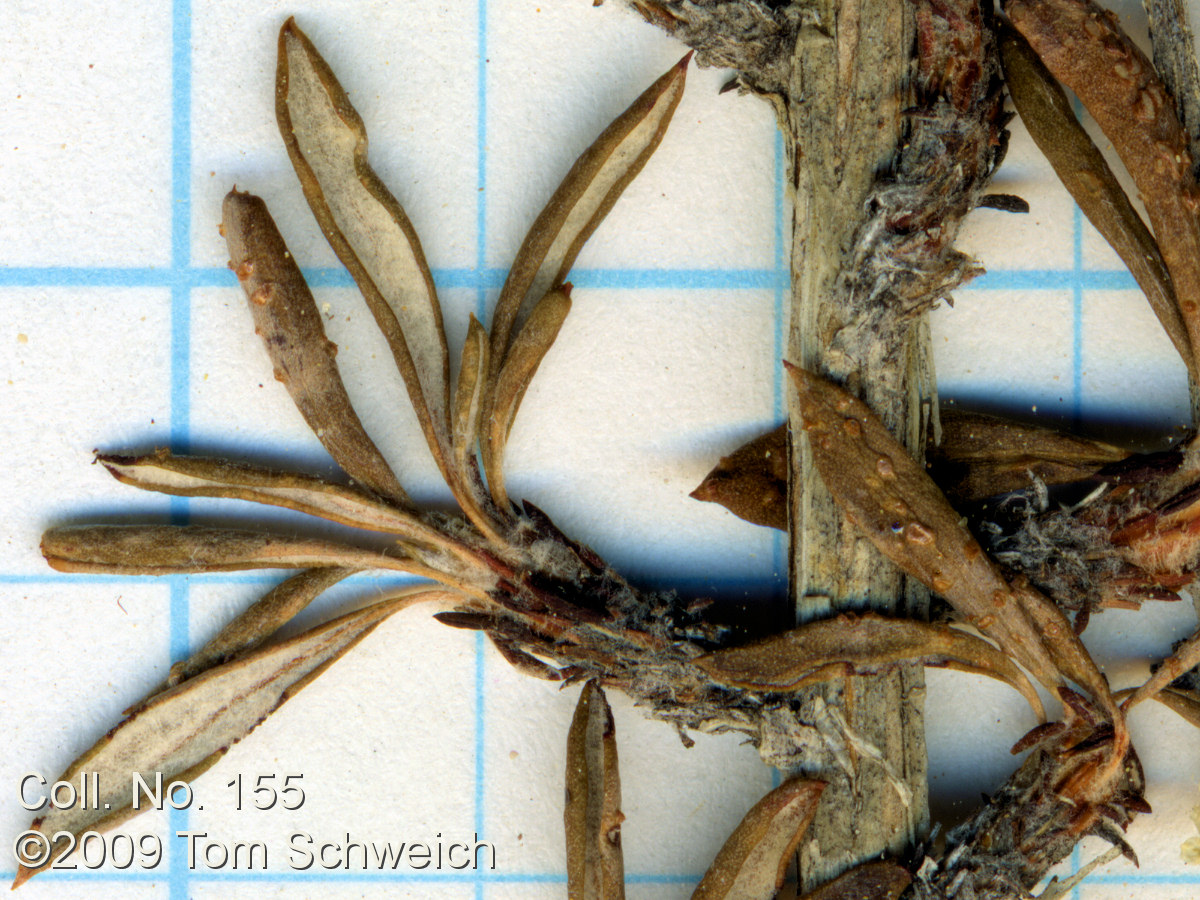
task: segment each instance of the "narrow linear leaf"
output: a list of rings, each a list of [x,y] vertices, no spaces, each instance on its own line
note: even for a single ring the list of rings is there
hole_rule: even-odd
[[[1045,711],[1035,689],[1015,663],[993,645],[973,635],[946,626],[907,620],[886,618],[871,612],[813,622],[749,645],[716,651],[698,659],[697,664],[719,683],[756,691],[794,691],[811,684],[853,674],[866,674],[904,662],[918,661],[930,666],[943,666],[989,676],[1005,682],[1022,694],[1041,722],[1045,720]]]
[[[1188,141],[1176,115],[1173,101],[1147,58],[1123,32],[1115,15],[1090,0],[1010,0],[1006,9],[1012,21],[1052,74],[1074,91],[1110,141],[1137,186],[1172,281],[1182,317],[1193,349],[1200,347],[1200,191],[1195,178]]]
[[[1155,241],[1099,151],[1077,119],[1068,98],[1025,39],[1006,21],[998,20],[999,45],[1007,86],[1017,110],[1032,136],[1079,207],[1124,262],[1144,292],[1154,312],[1183,359],[1194,375],[1195,361],[1190,338],[1179,312],[1171,279]]]
[[[782,885],[788,864],[815,814],[820,796],[826,786],[824,782],[792,778],[773,790],[752,807],[725,843],[692,896],[692,900],[771,900]]]
[[[569,730],[567,748],[565,825],[568,875],[568,897],[572,900],[619,900],[624,897],[624,876],[620,829],[624,816],[620,809],[620,789],[615,731],[611,710],[601,688],[594,682],[588,682],[583,689]]]
[[[78,835],[85,831],[111,829],[135,814],[131,788],[135,774],[153,786],[156,773],[162,773],[164,782],[193,779],[212,765],[234,744],[251,732],[266,717],[324,671],[390,615],[418,602],[440,599],[454,600],[443,592],[424,589],[405,593],[336,619],[289,640],[206,671],[176,687],[151,697],[69,766],[59,780],[72,780],[82,772],[96,772],[101,791],[96,804],[79,804],[51,811],[35,819],[31,826],[49,836],[63,831]],[[14,889],[51,863],[54,857],[39,869],[19,868]]]
[[[1169,708],[1195,727],[1200,728],[1200,697],[1193,692],[1188,692],[1167,688],[1154,695],[1154,699]]]
[[[1179,645],[1172,654],[1163,661],[1153,675],[1124,702],[1123,709],[1128,710],[1145,700],[1152,698],[1168,688],[1170,684],[1186,672],[1200,664],[1200,630]]]
[[[317,305],[261,198],[234,190],[225,196],[222,229],[228,245],[231,264],[247,296],[256,327],[274,366],[276,379],[284,384],[304,419],[337,463],[353,478],[376,493],[408,508],[412,504],[392,471],[367,434],[353,408],[335,362],[336,346],[326,338]]]
[[[1128,458],[1130,454],[1117,447],[1045,428],[948,408],[941,411],[941,444],[929,450],[930,475],[952,500],[970,502],[1030,486],[1030,473],[1049,485],[1079,481],[1092,475],[1101,468]]]
[[[1021,603],[936,485],[864,403],[825,379],[788,364],[799,393],[804,428],[809,434],[813,462],[831,494],[883,555],[946,599],[967,621],[989,636],[1051,690],[1061,683],[1061,675]]]
[[[388,343],[430,447],[446,479],[449,445],[449,359],[442,317],[433,281],[415,230],[403,210],[367,162],[368,142],[364,124],[329,66],[291,18],[280,29],[275,106],[279,128],[308,203],[332,248],[355,280]]]
[[[627,110],[617,117],[577,160],[530,229],[514,261],[497,302],[492,329],[492,371],[504,364],[513,333],[523,316],[551,289],[563,283],[581,248],[660,143],[683,92],[690,52],[635,100]]]
[[[193,526],[145,525],[117,526],[89,525],[49,529],[42,538],[41,551],[51,567],[59,571],[150,575],[269,568],[306,568],[325,567],[389,569],[427,574],[423,566],[404,557],[333,542],[230,529]]]
[[[740,518],[755,524],[787,531],[787,490],[788,478],[787,427],[786,423],[745,444],[721,460],[689,496],[700,501],[718,503]]]
[[[498,534],[494,520],[495,511],[489,509],[489,499],[481,478],[476,452],[480,442],[483,407],[487,400],[486,391],[489,383],[490,349],[489,335],[472,313],[469,322],[454,399],[452,425],[453,467],[457,474],[462,488],[456,495],[463,510],[484,536],[502,545],[505,539]]]
[[[452,438],[455,467],[465,475],[469,469],[475,472],[475,452],[480,435],[480,424],[484,388],[487,383],[490,363],[488,334],[473,314],[469,318],[468,333],[464,346],[460,371],[455,393]]]
[[[231,621],[211,640],[187,659],[172,665],[168,679],[168,687],[173,687],[262,644],[290,621],[326,590],[353,574],[358,570],[341,568],[317,568],[302,572],[285,580]]]
[[[1013,582],[1013,592],[1019,604],[1042,637],[1046,647],[1058,670],[1074,682],[1088,691],[1110,717],[1117,732],[1124,734],[1124,717],[1119,713],[1107,681],[1078,637],[1071,623],[1060,609],[1044,595],[1032,587],[1025,578],[1019,578]]]
[[[554,342],[571,306],[569,284],[548,292],[537,305],[521,329],[497,375],[492,395],[491,415],[487,427],[484,455],[485,469],[493,499],[502,511],[509,508],[503,469],[504,450],[512,426],[526,391],[542,360]]]
[[[887,860],[876,860],[855,867],[803,896],[800,900],[898,900],[912,881],[912,873],[898,863]]]
[[[242,500],[292,509],[353,527],[402,536],[410,541],[435,545],[445,544],[445,537],[414,515],[361,490],[331,483],[313,476],[280,472],[226,460],[172,455],[169,451],[159,450],[152,454],[136,457],[101,454],[96,459],[119,481],[143,489],[181,496],[215,497]]]

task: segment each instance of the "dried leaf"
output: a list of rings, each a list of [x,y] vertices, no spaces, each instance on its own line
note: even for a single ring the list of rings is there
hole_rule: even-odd
[[[326,338],[319,311],[309,289],[260,197],[232,190],[224,200],[222,229],[227,241],[232,266],[248,298],[257,332],[262,338],[275,369],[275,378],[284,384],[311,429],[342,469],[369,489],[407,508],[412,505],[390,468],[365,431],[350,402],[335,362],[336,346]]]
[[[142,489],[182,496],[213,497],[242,500],[288,508],[357,528],[399,535],[417,543],[444,544],[445,538],[414,515],[358,489],[332,484],[314,476],[279,472],[225,460],[194,457],[177,457],[164,449],[139,457],[100,455],[96,459],[119,481]]]
[[[1188,671],[1200,664],[1200,630],[1179,644],[1172,654],[1162,662],[1152,676],[1131,695],[1123,704],[1123,709],[1128,710],[1145,700],[1154,697],[1166,689],[1171,683]]]
[[[782,884],[790,860],[814,816],[825,782],[793,778],[773,790],[752,807],[725,843],[692,896],[692,900],[771,900]]]
[[[801,900],[898,900],[912,881],[912,874],[905,868],[897,863],[886,860],[878,860],[860,865],[844,873],[811,892],[805,894]]]
[[[490,504],[480,476],[476,453],[481,431],[481,421],[489,382],[490,344],[487,332],[472,313],[469,323],[454,400],[452,430],[453,467],[461,478],[462,490],[456,496],[463,510],[484,536],[501,544],[505,539],[497,532],[493,519],[496,510],[489,509]]]
[[[1010,0],[1006,9],[1014,25],[1028,41],[1052,74],[1074,91],[1110,141],[1132,177],[1142,197],[1150,223],[1171,276],[1179,308],[1193,348],[1200,347],[1200,188],[1196,183],[1188,142],[1176,115],[1173,101],[1148,60],[1122,30],[1115,15],[1089,0]]]
[[[63,831],[78,835],[85,831],[110,829],[133,816],[131,785],[135,774],[153,786],[157,772],[162,774],[164,783],[192,780],[213,765],[232,745],[247,735],[266,717],[324,671],[390,615],[417,602],[434,599],[452,599],[442,592],[422,589],[388,599],[339,618],[289,640],[206,671],[176,687],[151,697],[68,767],[59,780],[72,780],[82,772],[96,773],[101,790],[95,809],[91,803],[56,809],[34,820],[31,827],[51,836]],[[37,870],[21,866],[12,887],[17,887],[52,862],[58,853]]]
[[[1091,476],[1100,468],[1125,459],[1130,455],[1117,447],[1040,427],[950,408],[941,410],[941,444],[929,451],[930,476],[954,501],[970,502],[1029,487],[1031,474],[1047,484],[1071,483]]]
[[[1124,738],[1124,718],[1118,711],[1107,681],[1078,637],[1071,623],[1055,604],[1029,584],[1025,578],[1019,578],[1013,582],[1013,592],[1018,602],[1036,629],[1043,637],[1046,647],[1059,671],[1078,685],[1086,689],[1112,720],[1114,728]]]
[[[1010,96],[1028,130],[1077,204],[1133,274],[1159,320],[1187,366],[1194,371],[1195,363],[1191,342],[1179,312],[1171,279],[1156,243],[1097,148],[1078,121],[1066,95],[1023,37],[1004,20],[998,22],[1000,51]]]
[[[946,626],[901,619],[889,619],[871,612],[813,622],[746,646],[720,650],[699,658],[696,663],[719,683],[756,691],[793,691],[817,682],[872,672],[903,662],[919,661],[930,666],[942,666],[985,675],[1005,681],[1023,695],[1041,722],[1045,720],[1044,708],[1034,688],[1014,662],[994,646],[973,635]]]
[[[155,575],[268,568],[303,568],[326,567],[389,569],[427,574],[425,567],[405,557],[327,541],[256,532],[198,526],[140,525],[119,526],[87,525],[49,529],[42,538],[41,551],[51,567],[59,571],[141,575]]]
[[[492,365],[495,372],[505,362],[512,335],[522,316],[550,290],[563,283],[580,249],[660,143],[683,92],[690,52],[635,100],[627,110],[617,117],[577,160],[530,229],[516,257],[497,302],[492,329]]]
[[[809,434],[813,461],[830,493],[881,553],[946,599],[967,621],[995,640],[1001,647],[1051,690],[1061,683],[1061,676],[1041,638],[1013,592],[935,484],[863,402],[824,379],[789,364],[788,369],[799,391],[804,428]]]
[[[309,204],[325,236],[358,285],[391,350],[435,459],[449,483],[449,362],[441,312],[432,278],[415,231],[403,210],[367,162],[368,141],[364,124],[331,69],[291,18],[280,29],[276,93],[276,110],[279,128]]]
[[[596,682],[588,682],[581,693],[569,731],[567,748],[565,824],[568,874],[568,897],[572,900],[619,900],[624,897],[624,873],[620,830],[624,817],[620,809],[620,789],[615,731],[612,715],[603,691]]]
[[[487,427],[484,461],[490,490],[497,506],[503,511],[509,508],[503,469],[504,450],[512,426],[525,393],[543,358],[552,345],[570,309],[570,285],[565,285],[548,292],[536,306],[514,341],[497,375],[492,396],[491,414]]]
[[[207,670],[230,660],[237,655],[260,646],[326,590],[354,573],[357,570],[340,568],[318,568],[305,571],[282,582],[223,627],[220,632],[186,660],[175,664],[171,668],[167,684],[170,688]]]
[[[1167,688],[1156,694],[1154,699],[1171,709],[1195,727],[1200,728],[1200,696],[1193,692]]]
[[[787,448],[787,423],[752,440],[720,460],[718,464],[689,496],[698,500],[720,504],[737,516],[751,523],[786,531],[788,526],[787,491],[789,466]]]
[[[489,368],[489,337],[485,330],[472,313],[470,318],[455,395],[452,434],[455,466],[461,473],[475,467],[475,452],[480,433],[480,423],[484,389],[487,383]]]

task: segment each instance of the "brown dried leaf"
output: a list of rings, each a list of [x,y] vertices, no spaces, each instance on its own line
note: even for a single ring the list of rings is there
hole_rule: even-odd
[[[1188,141],[1177,118],[1173,101],[1148,60],[1123,32],[1115,15],[1090,0],[1010,0],[1006,9],[1014,25],[1028,41],[1052,74],[1074,91],[1110,141],[1136,184],[1170,275],[1192,348],[1200,346],[1200,188],[1195,179]]]
[[[583,688],[569,731],[567,746],[565,825],[568,879],[568,897],[572,900],[619,900],[624,897],[624,873],[620,830],[624,817],[620,809],[620,787],[614,721],[603,691],[596,682],[588,682]]]
[[[1042,683],[1053,690],[1062,679],[1042,639],[1018,599],[936,485],[863,402],[823,378],[789,365],[788,369],[798,389],[805,431],[809,431],[813,462],[831,494],[881,553],[946,599],[966,620],[993,639]]]
[[[912,881],[912,874],[905,868],[897,863],[886,860],[878,860],[860,865],[844,873],[804,896],[800,900],[898,900]]]
[[[384,458],[365,431],[347,395],[335,361],[336,346],[326,338],[319,311],[309,289],[261,198],[234,190],[224,200],[222,229],[227,241],[232,266],[248,298],[257,333],[262,337],[279,381],[283,383],[311,429],[341,467],[365,487],[407,508],[412,505]]]
[[[328,241],[358,285],[378,325],[387,340],[433,454],[448,482],[450,377],[448,355],[441,312],[430,272],[414,229],[400,205],[367,163],[368,142],[364,124],[331,69],[291,18],[280,29],[275,107],[279,128],[309,204]]]
[[[1189,334],[1180,316],[1171,279],[1157,245],[1099,151],[1077,119],[1068,98],[1025,39],[1004,20],[998,20],[999,46],[1009,93],[1029,132],[1085,215],[1119,255],[1145,294],[1151,307],[1187,366],[1194,371],[1195,361]]]
[[[318,568],[305,571],[282,582],[223,627],[217,635],[187,659],[172,665],[167,683],[167,687],[173,687],[262,644],[291,620],[327,589],[353,574],[357,570],[340,568]]]
[[[683,92],[690,52],[635,100],[627,110],[617,117],[577,160],[530,229],[519,250],[498,299],[492,327],[492,367],[496,372],[505,361],[514,330],[524,314],[550,290],[563,283],[580,249],[660,143]]]
[[[462,481],[463,489],[458,496],[460,504],[468,517],[485,536],[501,544],[505,541],[496,531],[488,497],[480,476],[476,450],[480,438],[483,407],[487,400],[486,390],[489,383],[490,345],[487,332],[472,313],[469,322],[454,399],[452,429],[453,467]]]
[[[1023,577],[1013,581],[1013,592],[1019,604],[1044,640],[1045,645],[1058,670],[1078,685],[1086,689],[1112,720],[1114,727],[1119,734],[1124,735],[1124,718],[1118,711],[1107,681],[1078,637],[1071,623],[1056,605],[1033,587]]]
[[[1036,426],[1018,423],[982,414],[962,412],[952,408],[941,409],[941,444],[929,452],[930,476],[954,500],[970,502],[1030,486],[1030,473],[1047,484],[1071,483],[1088,477],[1104,466],[1128,458],[1128,452],[1113,446]]]
[[[159,450],[152,454],[138,457],[99,455],[96,459],[119,481],[142,489],[182,496],[196,496],[235,499],[288,508],[357,528],[399,535],[416,543],[445,544],[445,538],[414,515],[361,490],[330,483],[314,476],[279,472],[220,459],[173,456],[169,451]]]
[[[475,452],[480,433],[480,423],[484,389],[487,383],[489,368],[489,336],[473,314],[470,318],[455,395],[452,428],[455,467],[462,473],[475,469]]]
[[[199,526],[139,525],[119,526],[89,525],[52,528],[44,534],[40,549],[50,566],[58,571],[140,575],[155,575],[268,568],[306,568],[327,567],[388,569],[428,574],[427,568],[405,557],[321,540]]]
[[[496,505],[502,510],[509,509],[503,469],[504,452],[507,439],[525,393],[542,360],[552,345],[570,309],[570,285],[564,285],[547,293],[536,306],[513,342],[496,377],[492,395],[491,416],[487,424],[484,462],[490,490]]]
[[[63,831],[78,835],[85,831],[111,829],[138,812],[132,806],[130,784],[135,773],[152,786],[159,772],[165,782],[192,780],[219,760],[228,748],[251,732],[263,719],[303,688],[392,614],[420,601],[452,598],[442,592],[422,589],[408,592],[341,617],[287,641],[208,670],[178,686],[149,698],[68,767],[59,780],[72,780],[82,772],[96,773],[101,790],[95,809],[91,803],[53,810],[34,820],[31,827],[51,836]],[[57,854],[39,869],[20,868],[13,885],[14,889],[53,861]]]
[[[1171,656],[1165,659],[1151,677],[1132,694],[1123,704],[1123,709],[1128,710],[1145,700],[1154,697],[1168,688],[1171,683],[1189,670],[1200,664],[1200,630],[1179,645]]]
[[[786,423],[752,440],[720,460],[718,464],[689,496],[698,500],[720,504],[737,516],[751,523],[786,531],[788,526],[787,494],[788,478],[787,427]]]
[[[1181,691],[1171,688],[1167,688],[1156,694],[1154,699],[1171,709],[1195,727],[1200,728],[1200,697],[1193,692]]]
[[[725,843],[692,896],[692,900],[771,900],[782,884],[790,860],[814,816],[825,782],[792,778],[773,790],[752,807]]]
[[[756,691],[793,691],[817,682],[873,672],[904,662],[919,661],[929,666],[941,666],[986,675],[1006,682],[1023,695],[1041,722],[1045,720],[1044,708],[1033,686],[1015,663],[993,645],[973,635],[946,626],[901,619],[889,619],[871,612],[813,622],[746,646],[720,650],[699,658],[696,663],[719,683]]]

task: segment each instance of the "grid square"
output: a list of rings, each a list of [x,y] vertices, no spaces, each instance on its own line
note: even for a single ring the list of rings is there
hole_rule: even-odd
[[[204,0],[204,14],[193,17],[192,199],[193,257],[198,266],[223,266],[228,254],[215,229],[222,198],[234,183],[266,198],[294,254],[306,267],[339,265],[308,209],[277,130],[274,107],[276,37],[279,27],[292,12],[333,69],[362,117],[370,139],[370,163],[406,210],[420,236],[429,264],[436,268],[472,266],[475,260],[477,191],[474,174],[476,153],[477,14],[474,3],[450,4],[429,0],[371,7],[369,28],[354,27],[363,20],[364,8],[351,0],[313,5],[303,10],[279,1],[249,9],[230,0]],[[398,45],[395,38],[417,26],[422,39]]]
[[[531,17],[527,5],[493,3],[489,8],[488,92],[504,96],[487,123],[487,265],[507,269],[532,222],[580,153],[650,84],[680,58],[680,45],[618,9],[597,9],[584,29],[570,8],[547,4]],[[730,95],[717,95],[729,73],[691,67],[685,94],[661,146],[588,242],[577,261],[578,269],[770,269],[774,265],[776,241],[774,220],[774,118],[767,104],[739,103]],[[678,223],[668,232],[641,223],[647,221]]]
[[[268,354],[257,336],[243,291],[232,287],[194,290],[191,332],[191,431],[193,451],[232,457],[244,456],[278,467],[336,478],[342,477],[290,398],[286,389],[274,379]],[[386,344],[356,287],[317,288],[313,294],[322,313],[327,337],[340,347],[336,363],[361,421],[406,488],[418,502],[446,502],[450,497],[428,448],[406,390]],[[448,342],[456,359],[464,339],[467,310],[474,306],[473,293],[459,289],[441,290]]]
[[[171,167],[170,146],[161,139],[171,128],[170,64],[171,56],[171,8],[159,0],[132,0],[116,15],[101,5],[71,7],[69,29],[61,16],[22,3],[5,3],[0,11],[0,43],[6,64],[0,75],[0,100],[4,108],[5,137],[0,145],[0,266],[163,266],[170,262]]]
[[[1168,433],[1185,425],[1190,419],[1186,368],[1140,290],[1120,291],[1087,291],[1083,293],[1081,380],[1083,405],[1089,419]]]
[[[259,878],[307,871],[306,879],[323,873],[320,861],[305,871],[305,850],[317,854],[324,843],[345,844],[344,834],[363,846],[416,841],[435,847],[439,833],[447,840],[470,840],[474,832],[474,640],[468,635],[442,627],[420,609],[401,613],[381,626],[229,752],[219,767],[194,782],[197,805],[187,814],[188,827],[226,845],[262,841],[267,849],[256,861]],[[218,610],[245,605],[264,591],[260,586],[197,579],[191,588],[191,608],[208,632]],[[317,609],[306,615],[307,624],[345,609],[348,596],[358,605],[379,595],[380,586],[371,579],[355,579]],[[268,776],[264,784],[281,787],[286,774],[302,776],[294,782],[304,791],[304,802],[290,811],[282,801],[267,811],[256,807],[258,778]],[[235,882],[248,871],[199,867],[204,877]],[[329,872],[330,880],[348,872],[355,878],[366,877],[355,849],[350,868]],[[420,878],[433,874],[402,865],[386,878]],[[358,801],[365,791],[375,800],[366,814]],[[329,860],[345,859],[345,849],[328,853]],[[435,672],[427,664],[431,657],[439,661]],[[241,793],[229,784],[241,777]]]
[[[1024,409],[1024,415],[1060,420],[1071,415],[1074,403],[1074,305],[1070,292],[1062,290],[996,291],[964,290],[956,293],[954,309],[938,309],[930,320],[939,394],[943,402],[977,403],[983,400],[1002,403],[1013,412]]]
[[[51,575],[37,549],[42,532],[49,524],[81,520],[109,513],[117,503],[125,514],[161,515],[167,505],[165,499],[122,488],[100,468],[89,465],[94,447],[116,452],[167,442],[170,431],[171,344],[168,294],[163,290],[119,289],[7,288],[0,290],[0,303],[5,325],[0,337],[0,414],[5,421],[4,448],[37,448],[23,463],[23,475],[0,481],[0,503],[6,511],[0,536],[0,565],[7,574]]]
[[[1016,194],[1030,204],[1030,214],[1014,214],[988,209],[977,210],[965,219],[956,247],[978,259],[990,270],[1002,267],[1004,271],[1059,271],[1071,269],[1074,260],[1073,237],[1075,205],[1019,119],[1015,119],[1008,125],[1011,135],[1008,154],[990,186],[989,192]],[[956,298],[965,292],[956,292]]]
[[[771,773],[761,763],[756,752],[736,736],[695,735],[696,746],[687,750],[669,726],[650,720],[623,695],[611,691],[608,696],[616,723],[624,820],[622,832],[625,871],[630,885],[659,880],[668,882],[666,893],[651,893],[644,896],[687,897],[743,814],[771,788]],[[563,690],[519,676],[494,653],[488,653],[484,664],[486,730],[485,808],[488,835],[500,846],[509,846],[515,862],[502,873],[540,897],[553,888],[561,896],[566,863],[561,821],[566,737],[579,693],[577,687]]]
[[[0,782],[11,787],[0,798],[0,828],[9,841],[28,826],[35,814],[18,803],[17,789],[27,774],[36,773],[52,784],[71,761],[101,738],[109,724],[118,720],[122,710],[142,699],[165,678],[168,662],[164,649],[169,638],[168,587],[161,581],[60,579],[56,581],[7,586],[8,599],[21,609],[21,627],[5,629],[0,634],[0,658],[22,660],[22,666],[0,668],[0,725],[6,735],[6,753],[0,763]],[[110,890],[104,886],[124,876],[108,864],[91,873],[80,861],[78,872],[38,876],[30,885],[53,886],[46,896],[94,896],[85,889]],[[152,814],[129,822],[120,830],[134,836],[155,833],[165,836],[163,816]],[[45,795],[47,789],[30,782],[24,796],[32,804]],[[6,854],[0,873],[12,877],[13,857]],[[103,642],[94,638],[103,632]]]
[[[742,522],[718,507],[706,509],[687,497],[718,459],[748,437],[774,427],[772,384],[779,377],[773,355],[772,294],[768,291],[639,291],[579,288],[574,294],[571,312],[524,399],[506,450],[507,481],[513,496],[525,497],[547,511],[568,534],[587,535],[591,545],[625,575],[678,585],[681,578],[696,584],[770,582],[776,577],[772,532]],[[625,335],[652,329],[658,337],[654,343],[631,346]]]

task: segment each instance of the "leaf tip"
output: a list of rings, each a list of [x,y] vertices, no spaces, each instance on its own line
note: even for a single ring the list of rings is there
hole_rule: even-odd
[[[36,874],[41,869],[35,868],[31,868],[23,864],[20,864],[10,888],[11,891],[15,891]]]

